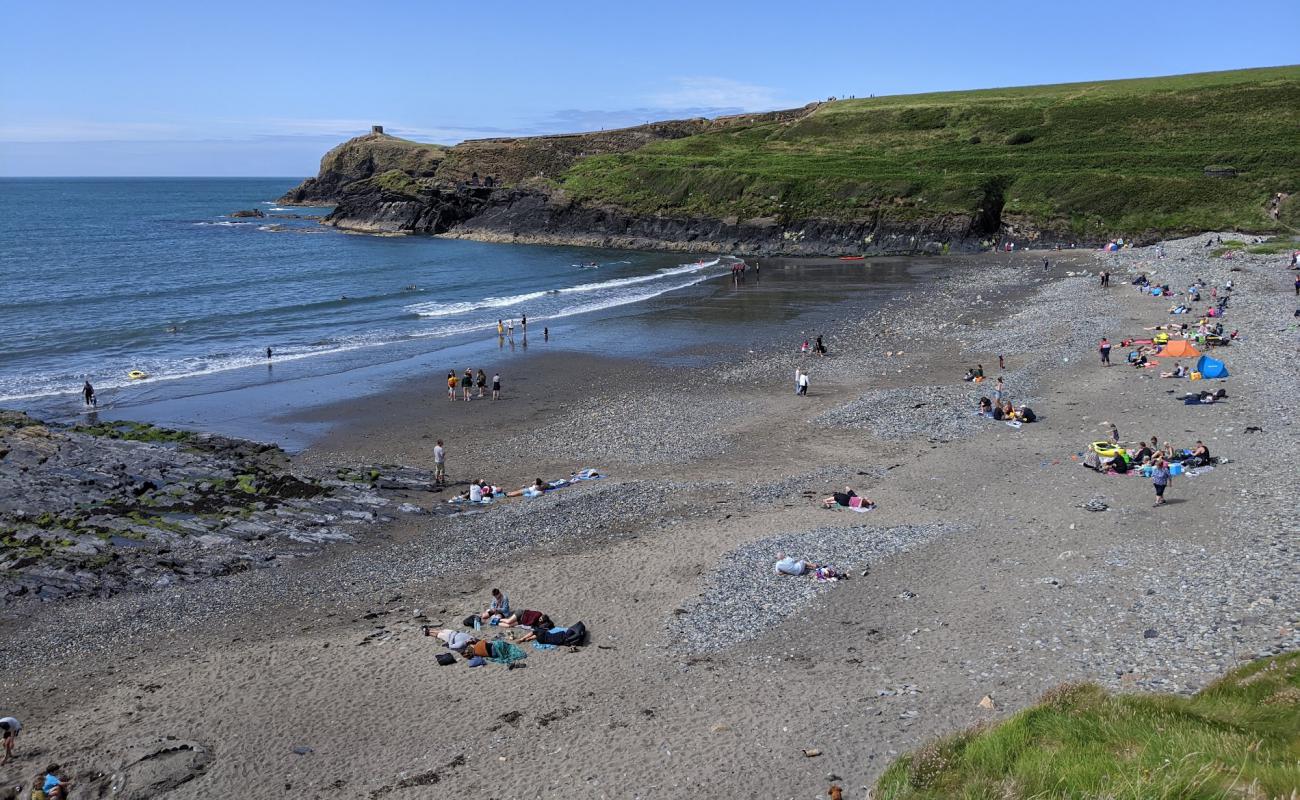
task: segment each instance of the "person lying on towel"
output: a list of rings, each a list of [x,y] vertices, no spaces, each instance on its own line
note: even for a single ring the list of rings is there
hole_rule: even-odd
[[[874,507],[874,502],[864,498],[859,497],[855,491],[850,487],[846,486],[843,492],[836,492],[829,496],[822,499],[823,508],[832,508],[837,506],[848,507],[865,507],[867,508]]]

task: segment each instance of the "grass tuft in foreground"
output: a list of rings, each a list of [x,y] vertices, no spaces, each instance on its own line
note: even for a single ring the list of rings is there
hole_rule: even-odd
[[[1247,800],[1296,797],[1300,789],[1300,653],[1292,653],[1244,665],[1194,696],[1114,695],[1095,685],[1065,685],[1045,694],[1040,704],[1001,722],[935,741],[893,763],[879,780],[872,796],[879,800],[934,800],[956,798],[971,800],[1052,800],[1068,798],[1103,798],[1121,800],[1240,798]]]

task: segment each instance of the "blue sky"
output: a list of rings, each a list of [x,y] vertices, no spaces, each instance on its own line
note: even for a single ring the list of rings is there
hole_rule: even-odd
[[[327,148],[380,122],[398,136],[448,143],[481,136],[588,130],[660,119],[795,106],[828,96],[885,94],[1144,76],[1295,63],[1300,6],[1295,0],[1220,2],[828,2],[526,2],[522,0],[271,3],[4,2],[0,44],[0,175],[308,175]]]

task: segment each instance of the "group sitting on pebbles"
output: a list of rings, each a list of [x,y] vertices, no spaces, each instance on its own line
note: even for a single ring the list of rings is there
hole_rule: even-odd
[[[537,650],[560,646],[580,646],[586,643],[586,626],[581,621],[570,626],[557,626],[546,613],[530,609],[516,610],[511,608],[509,597],[499,589],[493,588],[491,594],[491,601],[486,609],[465,619],[464,625],[473,629],[473,633],[446,628],[435,631],[432,626],[422,626],[423,635],[435,637],[451,651],[438,656],[439,663],[445,666],[455,663],[453,652],[461,655],[470,667],[482,666],[489,661],[506,664],[511,670],[525,665],[518,663],[528,655],[517,645],[532,642]],[[516,639],[513,631],[490,640],[482,637],[477,633],[485,627],[528,629],[525,634]]]

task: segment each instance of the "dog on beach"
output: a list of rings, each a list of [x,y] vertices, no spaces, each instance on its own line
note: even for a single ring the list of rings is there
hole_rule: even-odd
[[[836,784],[832,784],[828,790],[827,795],[833,800],[842,800],[843,792],[840,786]]]

